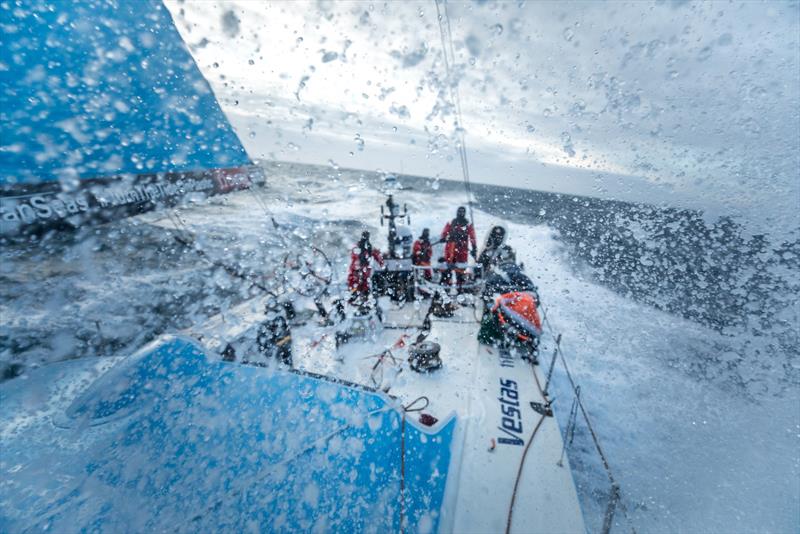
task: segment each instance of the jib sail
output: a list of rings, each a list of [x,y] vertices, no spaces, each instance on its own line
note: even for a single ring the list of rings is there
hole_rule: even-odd
[[[87,0],[69,3],[44,0],[31,0],[24,9],[16,9],[13,3],[0,6],[0,24],[6,41],[0,51],[0,233],[6,234],[63,224],[72,225],[136,213],[178,201],[187,194],[217,194],[248,186],[253,172],[249,158],[179,34],[167,9],[159,0]]]

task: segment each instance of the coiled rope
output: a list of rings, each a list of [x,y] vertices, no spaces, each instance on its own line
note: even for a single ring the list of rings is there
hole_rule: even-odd
[[[405,439],[406,413],[415,412],[420,412],[428,406],[430,402],[429,398],[425,396],[421,396],[402,407],[401,434],[401,467],[400,490],[400,516],[399,529],[401,534],[404,532],[404,523],[405,519],[404,514],[405,510],[404,506],[405,492]],[[419,401],[424,401],[424,405],[418,406]]]

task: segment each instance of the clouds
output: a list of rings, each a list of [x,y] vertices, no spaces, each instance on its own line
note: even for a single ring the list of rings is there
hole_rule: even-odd
[[[800,59],[798,3],[567,3],[451,2],[447,6],[455,53],[454,80],[459,83],[468,146],[491,156],[486,162],[527,159],[525,166],[499,168],[473,179],[495,183],[499,174],[508,186],[531,182],[530,169],[540,164],[636,177],[629,188],[632,197],[642,197],[636,184],[647,183],[662,188],[660,200],[753,218],[769,203],[779,200],[790,215],[792,195],[800,194],[798,182]],[[298,107],[352,112],[366,122],[398,126],[433,138],[453,135],[454,115],[448,91],[434,2],[384,3],[228,3],[218,6],[206,3],[168,4],[189,43],[205,40],[210,44],[194,51],[202,69],[217,61],[221,68],[205,71],[224,105],[247,93],[268,98],[294,94],[301,83]],[[411,143],[412,138],[396,140],[418,161],[438,160],[443,177],[460,175],[443,153],[424,153],[427,143]],[[235,39],[219,25],[225,12],[233,12],[241,24]],[[341,135],[364,137],[366,153],[378,147],[369,137],[379,132],[350,130]],[[401,154],[374,155],[388,167],[399,170]],[[558,190],[557,172],[539,187]],[[596,180],[587,180],[585,194],[596,194]],[[294,156],[316,162],[313,150]],[[423,173],[432,167],[426,164],[404,170]],[[788,215],[785,224],[798,223]]]

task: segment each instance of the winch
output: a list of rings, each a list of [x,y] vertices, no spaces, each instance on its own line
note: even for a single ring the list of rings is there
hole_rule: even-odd
[[[411,369],[417,372],[424,373],[431,372],[442,367],[442,361],[439,355],[441,346],[437,343],[428,341],[422,341],[411,345],[408,350],[409,354],[409,362]]]

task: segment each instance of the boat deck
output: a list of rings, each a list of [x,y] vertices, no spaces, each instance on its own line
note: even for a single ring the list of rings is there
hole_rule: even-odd
[[[382,298],[384,321],[359,340],[353,340],[336,349],[335,328],[320,326],[312,319],[292,329],[293,369],[381,391],[396,399],[398,409],[407,409],[406,420],[416,427],[434,434],[455,416],[456,422],[439,529],[443,532],[586,532],[566,453],[562,456],[563,443],[556,418],[535,410],[531,403],[543,403],[544,376],[539,368],[513,354],[478,344],[479,314],[467,298],[450,318],[432,318],[432,327],[427,339],[441,345],[442,368],[429,373],[417,373],[409,367],[407,347],[417,336],[428,306],[427,300],[400,307]],[[218,352],[230,339],[240,358],[246,359],[255,353],[254,326],[262,317],[260,305],[245,304],[206,326],[201,339],[209,348]],[[429,428],[419,422],[421,406],[423,413],[433,416],[437,422]],[[276,365],[258,360],[250,362],[262,365]]]

